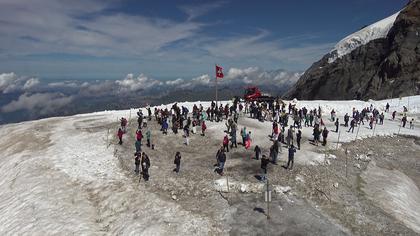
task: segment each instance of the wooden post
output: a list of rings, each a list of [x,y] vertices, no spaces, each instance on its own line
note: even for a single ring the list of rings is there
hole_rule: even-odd
[[[340,129],[338,136],[337,144],[336,149],[337,151],[338,149],[339,143],[341,132],[341,131]]]
[[[355,140],[357,140],[358,135],[361,124],[359,124],[358,127]]]
[[[345,169],[346,180],[347,182],[348,170],[348,151],[346,147],[345,152],[346,157],[345,161],[345,165],[346,171]]]
[[[372,136],[376,135],[375,134],[375,131],[377,123],[375,121],[375,126],[374,127]]]

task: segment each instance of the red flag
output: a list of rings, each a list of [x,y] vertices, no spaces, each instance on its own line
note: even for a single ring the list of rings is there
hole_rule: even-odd
[[[216,66],[216,78],[223,78],[224,77],[223,70],[222,72],[223,68],[217,65]]]

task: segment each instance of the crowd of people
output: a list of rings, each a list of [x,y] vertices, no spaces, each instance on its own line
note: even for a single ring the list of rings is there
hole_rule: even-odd
[[[137,129],[135,133],[135,173],[140,174],[145,181],[149,180],[150,159],[142,148],[143,133],[145,129],[146,146],[151,149],[155,149],[151,138],[152,132],[146,123],[154,117],[163,135],[168,135],[169,128],[175,135],[182,130],[185,145],[189,146],[189,138],[191,134],[198,134],[197,130],[201,128],[201,136],[205,136],[207,128],[206,122],[225,122],[226,129],[223,136],[221,145],[216,154],[216,162],[214,172],[223,175],[228,152],[240,144],[247,150],[251,148],[251,131],[245,126],[238,130],[243,142],[237,143],[238,123],[239,119],[248,116],[261,122],[272,122],[272,131],[270,135],[268,155],[256,144],[253,150],[255,154],[254,159],[261,161],[261,180],[265,181],[269,162],[276,166],[283,148],[287,148],[288,159],[283,168],[293,170],[295,152],[301,149],[302,129],[312,129],[313,139],[309,142],[315,146],[322,145],[326,147],[329,131],[323,119],[321,107],[310,109],[303,107],[299,108],[294,100],[287,104],[280,100],[269,102],[241,102],[236,98],[231,104],[219,105],[213,101],[208,108],[194,104],[191,112],[186,106],[180,106],[176,103],[169,109],[154,108],[154,114],[149,106],[146,107],[147,115],[143,114],[141,109],[137,113]],[[371,130],[377,125],[383,125],[385,115],[372,105],[361,110],[352,109],[351,116],[347,113],[343,116],[343,122],[338,118],[335,109],[331,110],[329,120],[336,128],[331,131],[338,133],[341,126],[353,133],[356,126],[364,125],[366,121]],[[119,139],[119,144],[122,145],[123,141],[122,137],[127,131],[126,127],[128,122],[125,118],[121,118],[117,135]],[[174,172],[179,173],[181,165],[181,153],[176,151],[174,161]],[[404,112],[401,127],[406,127],[407,117]],[[410,129],[414,129],[414,118],[410,122]],[[388,103],[385,107],[385,112],[389,112],[390,106]],[[392,119],[395,120],[396,110],[392,114]]]

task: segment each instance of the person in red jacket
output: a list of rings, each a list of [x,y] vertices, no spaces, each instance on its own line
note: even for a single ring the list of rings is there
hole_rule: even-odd
[[[143,136],[141,129],[138,129],[136,132],[136,137],[137,141],[139,141],[141,143]]]
[[[201,127],[202,129],[202,136],[205,136],[205,131],[207,128],[207,127],[204,120],[203,119]]]
[[[223,147],[226,152],[229,152],[229,140],[228,135],[225,135],[223,141]]]
[[[122,129],[123,128],[119,128],[117,134],[117,135],[119,139],[119,144],[122,145],[122,138],[124,133]]]

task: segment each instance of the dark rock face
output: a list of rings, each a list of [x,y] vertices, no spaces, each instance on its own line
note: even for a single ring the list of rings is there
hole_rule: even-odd
[[[313,64],[298,81],[295,86],[283,96],[288,99],[315,99],[334,100],[341,99],[345,100],[352,99],[385,99],[387,98],[420,94],[420,0],[412,0],[408,4],[399,14],[393,26],[388,33],[387,37],[373,40],[368,43],[357,48],[350,53],[336,60],[329,65],[328,60],[330,54],[325,55],[321,60]]]

